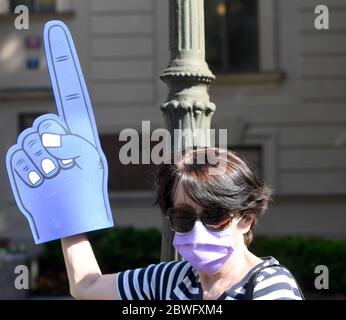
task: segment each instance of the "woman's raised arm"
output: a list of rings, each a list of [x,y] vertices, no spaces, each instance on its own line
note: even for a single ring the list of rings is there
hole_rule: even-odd
[[[103,300],[109,300],[120,299],[116,289],[115,278],[115,274],[102,275],[90,243],[85,235],[78,235],[70,237],[61,240],[62,248],[70,286],[70,292],[73,297],[77,299],[94,300],[102,299]]]

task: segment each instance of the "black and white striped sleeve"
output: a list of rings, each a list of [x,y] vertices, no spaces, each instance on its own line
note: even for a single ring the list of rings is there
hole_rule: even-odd
[[[156,300],[167,299],[170,293],[170,289],[172,286],[172,279],[174,283],[174,275],[180,268],[181,262],[174,261],[172,262],[164,262],[157,264],[152,264],[146,267],[120,272],[116,274],[116,288],[120,299],[125,300]]]
[[[298,287],[297,283],[294,278],[292,274],[286,269],[281,267],[273,266],[273,267],[264,269],[257,277],[256,282],[254,289],[253,300],[302,300],[303,298]]]

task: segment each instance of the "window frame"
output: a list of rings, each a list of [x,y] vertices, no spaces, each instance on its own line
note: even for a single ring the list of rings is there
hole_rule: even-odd
[[[112,203],[124,204],[129,205],[129,200],[134,205],[147,205],[152,206],[154,199],[154,189],[152,190],[126,190],[122,191],[118,190],[109,190],[108,195]],[[123,121],[116,124],[111,124],[103,123],[99,128],[99,136],[106,135],[114,135],[115,138],[122,130],[130,128],[135,130],[139,133],[143,132],[141,124],[130,122]],[[161,128],[166,128],[158,122],[152,121],[151,120],[150,125],[151,134],[155,130]],[[102,123],[102,121],[99,122]]]
[[[278,53],[277,28],[278,30],[277,21],[277,0],[258,0],[258,13],[259,33],[258,37],[259,49],[259,66],[260,72],[273,72],[278,70]]]
[[[265,128],[250,126],[248,124],[244,118],[240,116],[233,117],[225,117],[214,124],[213,129],[216,129],[215,134],[216,141],[218,141],[218,130],[226,128],[227,130],[227,146],[237,146],[250,147],[257,146],[261,148],[261,165],[262,163],[261,172],[261,178],[279,193],[279,166],[277,145],[279,136],[279,129],[275,128]],[[232,130],[228,129],[232,127]]]
[[[258,0],[258,48],[259,70],[251,72],[234,72],[226,71],[222,73],[215,72],[216,76],[215,85],[225,85],[236,84],[243,85],[252,84],[256,85],[260,84],[279,83],[283,81],[284,77],[284,73],[279,68],[278,45],[278,23],[277,19],[278,13],[278,2],[275,0]],[[206,14],[206,19],[208,18]]]

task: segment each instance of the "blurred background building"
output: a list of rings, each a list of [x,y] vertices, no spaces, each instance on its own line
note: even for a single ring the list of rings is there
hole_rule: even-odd
[[[207,61],[216,78],[210,89],[211,100],[218,106],[211,125],[215,128],[227,128],[229,147],[244,155],[274,191],[274,201],[268,213],[259,223],[257,233],[268,236],[299,235],[312,235],[329,238],[346,238],[346,4],[344,0],[205,0],[205,24]],[[159,105],[166,99],[166,89],[159,76],[169,62],[168,39],[168,0],[48,0],[14,1],[0,0],[0,153],[3,157],[0,174],[0,237],[30,247],[34,247],[30,231],[25,219],[18,211],[11,192],[4,164],[5,151],[15,142],[20,131],[29,126],[38,115],[55,111],[42,45],[42,26],[49,19],[61,19],[70,27],[88,85],[101,140],[110,166],[110,196],[115,221],[118,226],[130,225],[142,229],[150,227],[161,229],[161,218],[158,208],[153,207],[151,165],[122,166],[118,158],[119,149],[124,142],[120,142],[117,136],[122,129],[133,128],[141,132],[142,120],[151,120],[151,131],[164,125]],[[17,4],[26,4],[30,11],[29,30],[15,30],[14,16],[10,13]],[[316,30],[314,26],[315,7],[323,2],[328,6],[330,15],[330,30]]]

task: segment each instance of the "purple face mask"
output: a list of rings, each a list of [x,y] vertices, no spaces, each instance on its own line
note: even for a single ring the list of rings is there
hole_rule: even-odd
[[[234,250],[233,246],[231,244],[231,232],[230,228],[219,232],[213,232],[205,228],[200,221],[197,221],[193,230],[187,233],[183,233],[175,232],[173,244],[175,248],[184,259],[190,263],[198,272],[216,273],[221,269],[224,264],[231,256]]]

